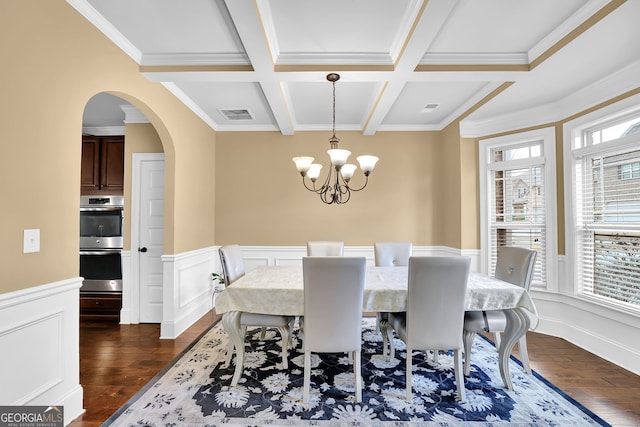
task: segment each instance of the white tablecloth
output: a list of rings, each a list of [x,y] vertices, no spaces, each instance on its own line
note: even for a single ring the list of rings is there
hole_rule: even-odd
[[[216,299],[215,308],[217,313],[236,311],[270,314],[297,315],[304,315],[302,266],[263,266],[250,271],[243,277],[226,288]],[[465,310],[496,310],[520,307],[526,309],[531,320],[531,327],[536,328],[538,319],[535,306],[528,293],[522,288],[500,280],[477,273],[470,273],[465,306]],[[406,311],[407,283],[408,268],[404,267],[367,267],[365,281],[363,312],[387,312]]]

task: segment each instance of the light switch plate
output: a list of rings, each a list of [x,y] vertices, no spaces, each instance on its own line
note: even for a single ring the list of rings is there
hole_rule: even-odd
[[[40,229],[24,229],[24,238],[23,253],[31,253],[40,252]]]

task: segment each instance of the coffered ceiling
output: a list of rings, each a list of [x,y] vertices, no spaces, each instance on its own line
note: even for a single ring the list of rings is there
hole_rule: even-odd
[[[640,61],[640,0],[368,0],[187,0],[66,0],[133,59],[147,78],[161,83],[216,131],[270,130],[289,135],[299,131],[331,129],[332,88],[325,75],[335,71],[342,76],[336,84],[336,129],[357,130],[368,136],[381,131],[440,130],[461,116],[469,129],[528,112],[558,111],[567,99]]]

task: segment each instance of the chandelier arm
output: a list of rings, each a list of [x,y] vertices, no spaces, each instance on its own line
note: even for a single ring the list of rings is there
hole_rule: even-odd
[[[324,202],[331,204],[336,200],[336,187],[340,175],[333,166],[329,168],[329,172],[325,181],[324,186],[323,184],[324,189],[325,199],[329,202]]]
[[[356,189],[351,187],[348,187],[350,191],[354,191],[355,192],[363,190],[367,185],[368,183],[369,176],[367,173],[365,176],[365,182],[362,187]]]
[[[349,185],[339,173],[336,173],[336,181],[334,186],[335,202],[337,204],[343,204],[348,202],[351,194]]]
[[[331,191],[332,187],[328,185],[324,185],[322,189],[323,191],[319,193],[321,200],[326,204],[330,204],[334,203],[334,192]]]
[[[312,186],[314,187],[309,187],[305,178],[305,176],[303,176],[302,179],[303,184],[306,189],[317,194],[320,194],[320,189],[315,188],[315,184],[312,180]]]

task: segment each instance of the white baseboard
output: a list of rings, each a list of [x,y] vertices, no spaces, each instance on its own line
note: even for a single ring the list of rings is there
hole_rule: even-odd
[[[542,333],[562,338],[590,352],[635,374],[640,376],[640,320],[633,316],[623,314],[571,296],[538,292],[532,292],[540,318],[540,323],[535,332]]]
[[[640,375],[640,317],[627,313],[583,299],[575,295],[574,286],[567,272],[567,258],[563,255],[559,255],[557,268],[558,278],[557,292],[532,290],[531,294],[538,310],[540,317],[540,323],[536,331],[542,333],[562,338],[590,352],[635,374]]]

